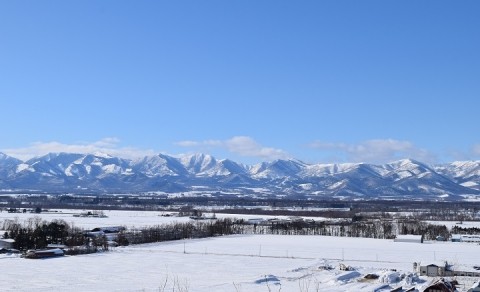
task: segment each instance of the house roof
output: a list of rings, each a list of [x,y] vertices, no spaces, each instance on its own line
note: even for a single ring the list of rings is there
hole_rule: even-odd
[[[432,261],[430,262],[426,262],[421,264],[420,266],[431,266],[444,267],[448,264],[447,263],[446,261]]]
[[[452,291],[456,291],[455,289],[456,281],[452,281],[452,282],[446,280],[442,278],[440,278],[429,285],[424,291],[427,291],[428,289],[432,289],[448,292]]]
[[[422,239],[422,235],[413,235],[409,234],[407,235],[398,235],[397,234],[396,239],[415,240],[420,240]]]
[[[13,243],[16,241],[13,239],[0,239],[1,242]]]

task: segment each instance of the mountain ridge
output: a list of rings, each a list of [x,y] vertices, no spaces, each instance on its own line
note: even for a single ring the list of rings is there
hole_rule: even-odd
[[[403,159],[384,164],[350,163],[310,164],[294,159],[282,159],[250,165],[246,165],[227,159],[217,159],[210,155],[200,153],[176,157],[163,154],[152,155],[137,159],[126,159],[100,153],[83,154],[77,153],[51,153],[23,161],[0,152],[0,188],[4,190],[17,191],[105,193],[122,192],[191,192],[200,188],[208,192],[222,192],[240,194],[270,196],[295,196],[299,197],[320,196],[327,198],[399,198],[422,199],[450,199],[455,200],[480,198],[480,161],[459,161],[436,165],[430,165],[411,159]]]

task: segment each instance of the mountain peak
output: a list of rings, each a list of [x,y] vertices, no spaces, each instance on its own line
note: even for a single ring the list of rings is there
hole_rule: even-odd
[[[207,154],[197,153],[194,154],[184,155],[180,158],[180,161],[185,168],[191,173],[202,173],[207,171],[212,168],[217,164],[217,160],[212,156]]]
[[[109,154],[104,152],[96,151],[97,152],[93,152],[92,155],[96,157],[108,159],[110,159],[114,157]]]
[[[11,159],[14,157],[9,156],[2,152],[0,152],[0,161],[3,160]]]
[[[308,164],[296,159],[280,159],[251,166],[245,166],[229,159],[216,159],[210,155],[199,153],[174,157],[163,153],[134,160],[122,159],[108,154],[96,152],[92,154],[52,153],[23,162],[0,152],[0,182],[17,190],[60,191],[76,192],[80,190],[91,193],[160,191],[167,192],[185,191],[202,189],[206,192],[230,192],[242,194],[260,194],[264,196],[286,195],[317,196],[354,196],[361,194],[366,197],[379,197],[398,198],[423,196],[432,200],[446,194],[450,195],[449,199],[462,199],[462,196],[480,198],[480,162],[455,162],[435,167],[430,167],[423,163],[412,159],[404,159],[381,165],[362,163],[320,164]]]

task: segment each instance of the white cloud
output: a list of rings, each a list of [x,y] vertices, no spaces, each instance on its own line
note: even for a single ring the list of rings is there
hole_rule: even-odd
[[[253,139],[251,137],[243,136],[237,136],[225,141],[225,144],[230,152],[236,153],[243,156],[258,157],[272,160],[271,159],[287,158],[288,154],[283,150],[269,147],[265,147],[259,144]]]
[[[178,146],[185,147],[202,147],[206,146],[213,147],[220,147],[225,144],[224,143],[224,142],[220,140],[212,140],[198,141],[187,140],[183,141],[175,142],[174,144]]]
[[[480,144],[477,144],[472,147],[472,152],[474,157],[479,157],[480,155]]]
[[[196,147],[201,145],[201,142],[195,141],[185,140],[187,141],[180,141],[175,143],[175,145],[183,147]]]
[[[462,161],[475,160],[479,160],[480,158],[480,144],[475,144],[466,150],[450,149],[446,152],[446,156],[450,159],[447,161]]]
[[[289,157],[288,153],[280,149],[269,147],[265,147],[261,145],[252,138],[247,136],[236,136],[226,140],[217,140],[195,141],[181,141],[174,144],[184,147],[197,148],[210,148],[214,147],[218,148],[222,148],[230,152],[241,156],[248,157],[252,157],[264,159],[269,160],[280,159]]]
[[[337,143],[333,143],[316,141],[308,145],[313,148],[327,152],[337,157],[343,157],[343,162],[355,162],[378,163],[383,163],[405,158],[410,158],[429,163],[435,162],[435,156],[424,149],[419,148],[409,141],[403,141],[391,139],[372,139],[357,144]]]
[[[126,158],[135,158],[155,154],[154,150],[147,150],[130,147],[120,147],[119,145],[120,139],[109,137],[93,142],[82,142],[71,144],[67,144],[54,141],[50,142],[36,142],[27,147],[1,150],[1,151],[8,155],[18,158],[22,160],[27,160],[33,157],[45,155],[49,153],[67,152],[68,153],[91,153],[100,152],[109,154],[115,156]]]

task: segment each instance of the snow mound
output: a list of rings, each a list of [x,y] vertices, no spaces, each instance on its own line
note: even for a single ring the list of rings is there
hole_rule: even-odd
[[[343,282],[347,282],[353,279],[360,277],[362,275],[357,271],[348,271],[343,273],[342,273],[336,276],[335,279],[337,281]]]
[[[256,284],[260,284],[268,282],[280,282],[280,281],[276,276],[272,275],[265,275],[264,277],[259,279],[255,281]]]
[[[394,271],[385,271],[380,275],[379,280],[380,283],[388,283],[386,284],[396,283],[400,281],[401,280],[400,275],[398,272]]]

